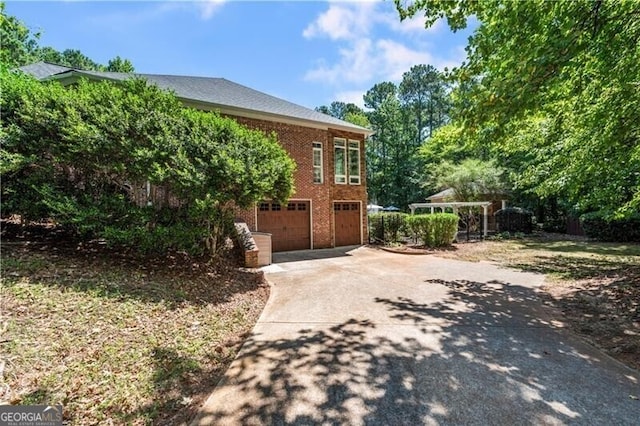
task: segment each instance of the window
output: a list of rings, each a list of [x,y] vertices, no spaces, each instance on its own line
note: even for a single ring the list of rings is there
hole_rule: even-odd
[[[335,183],[342,184],[361,185],[360,147],[360,142],[356,140],[348,140],[341,138],[335,138],[334,141],[335,165]]]
[[[281,211],[281,205],[276,203],[272,203],[271,206],[271,211]]]
[[[307,208],[307,204],[303,203],[298,203],[297,206],[297,210],[300,211],[306,211]]]
[[[266,203],[262,202],[261,204],[260,202],[259,210],[262,211],[269,211],[269,203]]]
[[[335,184],[347,184],[346,174],[347,176],[347,156],[346,141],[345,139],[335,138],[334,141],[335,179]]]
[[[349,140],[348,146],[349,148],[349,156],[348,160],[349,164],[349,184],[358,185],[360,184],[360,145],[359,141]]]
[[[318,142],[313,142],[313,182],[317,184],[322,184],[324,180],[323,177],[323,161],[322,144]]]
[[[296,204],[294,203],[288,203],[287,208],[288,211],[295,211],[296,209]]]

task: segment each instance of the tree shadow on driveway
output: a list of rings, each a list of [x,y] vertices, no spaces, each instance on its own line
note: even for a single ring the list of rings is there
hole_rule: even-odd
[[[365,424],[369,425],[468,424],[636,424],[640,414],[640,403],[629,396],[639,396],[638,374],[605,357],[555,324],[533,290],[496,281],[487,282],[428,280],[423,285],[447,287],[449,296],[434,303],[407,298],[375,299],[374,303],[384,306],[389,314],[388,322],[375,322],[358,317],[338,324],[312,324],[303,328],[298,324],[270,324],[256,330],[209,401],[198,421],[202,424]]]

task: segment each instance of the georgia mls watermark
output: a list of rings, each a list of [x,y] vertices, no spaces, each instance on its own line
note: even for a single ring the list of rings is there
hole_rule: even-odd
[[[63,409],[62,405],[49,406],[45,405],[0,405],[0,426],[62,426],[63,413]]]

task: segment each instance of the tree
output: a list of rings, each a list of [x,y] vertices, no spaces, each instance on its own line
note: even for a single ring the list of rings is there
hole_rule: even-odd
[[[404,73],[399,88],[399,96],[402,103],[410,112],[414,120],[416,133],[414,141],[415,146],[421,145],[425,138],[432,136],[435,130],[446,122],[448,114],[448,98],[447,87],[442,74],[434,66],[421,64],[412,67],[409,71]]]
[[[5,13],[5,3],[0,1],[0,40],[1,44],[0,55],[0,63],[4,64],[10,68],[17,67],[33,62],[37,57],[38,40],[41,33],[32,33],[24,23],[16,18]]]
[[[0,164],[3,214],[19,214],[26,220],[50,218],[85,238],[100,237],[146,251],[163,251],[169,248],[183,249],[195,253],[214,252],[226,236],[233,206],[246,207],[261,199],[287,200],[293,189],[293,173],[295,165],[273,135],[246,129],[233,120],[216,114],[184,108],[175,97],[140,79],[117,83],[80,81],[75,85],[64,88],[56,82],[41,83],[24,74],[1,70],[0,77],[3,93],[0,104],[2,110]],[[180,208],[173,208],[160,204],[149,206],[134,203],[137,188],[146,182],[161,187],[179,199]]]
[[[494,161],[483,161],[475,159],[466,159],[459,163],[455,164],[445,161],[440,164],[433,175],[435,186],[441,189],[451,188],[454,192],[456,201],[483,201],[488,198],[493,199],[503,195],[506,189],[506,184],[504,180],[504,170],[496,165]]]
[[[403,1],[395,0],[401,19],[424,12],[426,24],[430,25],[440,18],[446,18],[453,31],[465,27],[469,16],[476,16],[480,25],[469,40],[467,61],[453,73],[466,98],[467,106],[453,118],[476,143],[484,142],[494,157],[509,162],[512,168],[530,173],[518,182],[522,189],[543,197],[562,197],[578,212],[601,209],[624,214],[640,209],[640,54],[637,42],[640,38],[640,3],[634,0],[562,1],[549,2],[540,0],[523,2],[505,0],[468,1],[418,0],[405,7]]]
[[[339,101],[334,101],[328,106],[323,105],[316,108],[316,110],[323,113],[334,117],[339,119],[346,120],[347,117],[354,114],[357,115],[365,113],[361,108],[356,105],[352,103],[347,103]]]
[[[398,147],[402,138],[402,113],[397,97],[397,87],[392,82],[385,82],[374,85],[364,96],[365,106],[372,110],[366,114],[375,133],[370,137],[366,146],[368,194],[370,199],[378,203],[387,204],[399,204],[397,193],[399,178],[396,159],[399,155]]]
[[[105,70],[110,72],[133,73],[135,70],[133,64],[127,59],[123,59],[119,56],[116,57],[108,61],[108,64]]]

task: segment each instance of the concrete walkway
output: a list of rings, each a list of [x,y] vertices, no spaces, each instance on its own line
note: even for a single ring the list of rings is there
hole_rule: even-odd
[[[337,250],[306,252],[313,260],[303,260],[305,253],[276,255],[277,264],[268,268],[267,278],[272,284],[272,295],[254,331],[193,424],[254,425],[264,424],[395,425],[512,425],[537,424],[640,425],[640,376],[564,330],[553,318],[536,293],[544,277],[500,268],[487,263],[470,263],[425,256],[401,255],[360,247],[349,252]]]

